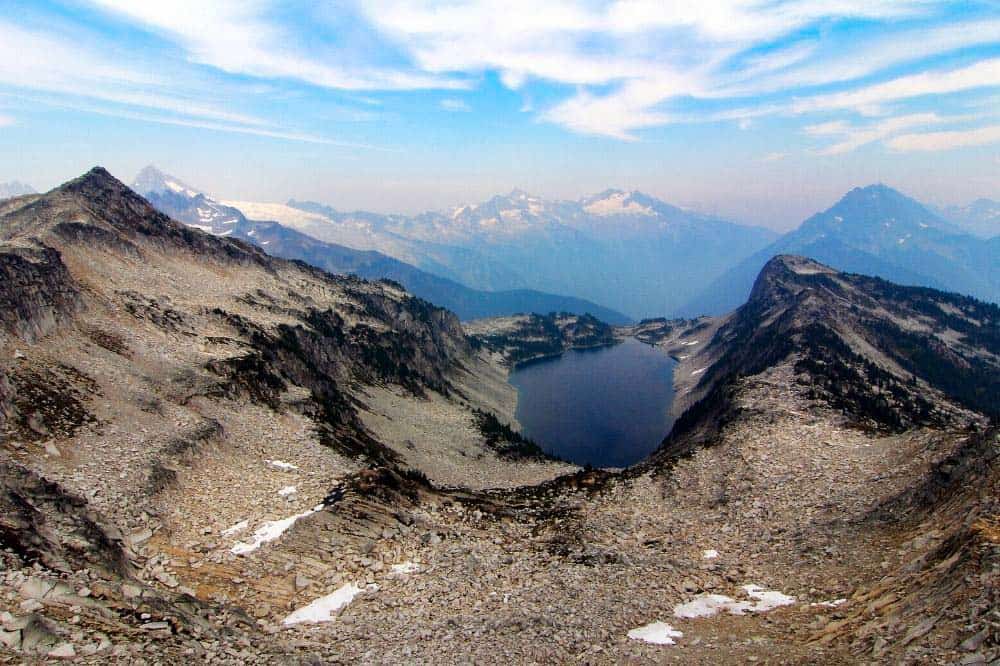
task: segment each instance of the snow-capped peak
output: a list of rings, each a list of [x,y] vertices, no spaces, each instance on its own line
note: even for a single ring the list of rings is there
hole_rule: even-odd
[[[648,216],[655,215],[655,210],[641,200],[646,198],[636,192],[629,193],[619,190],[608,190],[585,201],[584,210],[590,214],[602,216],[621,215],[641,215]]]
[[[133,189],[141,194],[146,195],[153,193],[171,192],[177,194],[181,194],[189,198],[197,197],[199,192],[182,182],[178,179],[161,171],[153,165],[148,165],[138,173],[133,183]]]

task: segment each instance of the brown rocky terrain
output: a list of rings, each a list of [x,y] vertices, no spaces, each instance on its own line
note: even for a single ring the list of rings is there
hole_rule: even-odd
[[[0,662],[71,659],[86,663],[554,663],[986,663],[999,657],[997,583],[1000,579],[996,411],[999,309],[957,296],[839,273],[799,258],[779,257],[765,268],[747,305],[727,317],[680,322],[649,321],[627,330],[565,315],[474,323],[465,333],[454,316],[387,284],[333,276],[241,243],[187,229],[160,214],[100,168],[47,194],[3,202],[0,234]],[[652,459],[619,475],[505,453],[481,425],[481,413],[513,425],[514,392],[504,381],[507,365],[534,354],[611,341],[630,334],[672,352],[686,413]]]

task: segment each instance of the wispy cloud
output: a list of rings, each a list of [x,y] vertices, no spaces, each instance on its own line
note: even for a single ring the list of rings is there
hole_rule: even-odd
[[[725,97],[795,89],[868,76],[891,65],[918,60],[934,54],[990,42],[995,23],[969,22],[927,30],[925,25],[890,32],[891,38],[880,37],[881,29],[853,35],[847,50],[866,54],[864,58],[836,58],[836,67],[824,68],[821,63],[830,58],[819,38],[797,38],[807,27],[824,34],[837,21],[865,19],[885,22],[909,20],[931,15],[940,1],[780,0],[764,3],[754,0],[713,0],[676,7],[654,0],[626,0],[594,4],[551,2],[541,7],[525,0],[481,0],[455,5],[426,0],[383,0],[365,3],[368,19],[405,48],[420,68],[433,73],[497,71],[505,86],[518,91],[532,81],[578,86],[575,94],[540,111],[541,118],[582,133],[632,140],[638,130],[676,122],[683,116],[667,108],[675,100]]]
[[[892,149],[903,152],[924,151],[941,151],[964,147],[985,145],[1000,142],[1000,124],[971,129],[922,133],[903,134],[887,141],[887,145]]]
[[[10,126],[14,125],[16,121],[15,121],[14,117],[7,115],[0,114],[0,127]]]
[[[887,103],[921,96],[945,94],[979,88],[1000,86],[1000,58],[994,58],[963,67],[946,70],[936,70],[900,77],[884,82],[849,91],[817,96],[796,102],[792,108],[797,113],[843,109],[856,110],[863,113]]]
[[[95,5],[129,18],[178,41],[194,62],[209,65],[227,72],[261,77],[296,79],[320,86],[348,90],[402,90],[428,88],[462,88],[467,84],[454,77],[440,77],[402,68],[380,67],[364,61],[344,59],[345,65],[338,64],[338,52],[327,50],[325,58],[310,49],[297,47],[301,42],[293,30],[284,28],[269,11],[271,3],[254,0],[219,0],[208,2],[201,0],[173,0],[169,2],[134,2],[130,0],[93,0]]]
[[[166,90],[162,81],[148,70],[122,64],[112,56],[69,35],[52,35],[24,29],[11,23],[0,22],[0,73],[0,84],[83,97],[124,105],[169,112],[188,117],[263,127],[269,123],[263,119],[217,106],[205,100],[210,96],[203,90],[183,90],[184,85],[174,80]]]
[[[8,23],[0,23],[0,68],[0,85],[34,92],[34,100],[49,106],[72,108],[90,113],[156,123],[327,145],[382,150],[378,147],[338,140],[283,128],[264,118],[232,109],[211,100],[217,94],[206,89],[208,84],[152,75],[150,66],[134,59],[103,53],[99,48],[89,45],[82,35],[57,35],[28,30]]]
[[[772,152],[765,155],[761,158],[761,161],[766,163],[769,162],[775,162],[780,161],[788,157],[789,153],[787,152]]]
[[[977,46],[1000,43],[1000,20],[963,21],[943,25],[922,25],[893,32],[880,30],[878,34],[858,39],[857,35],[851,34],[848,42],[832,38],[825,40],[810,39],[762,57],[763,62],[771,64],[771,71],[757,72],[750,66],[753,61],[732,76],[737,82],[724,85],[712,92],[715,97],[744,96],[859,80],[897,65],[918,61],[937,55]],[[806,57],[794,57],[806,49]]]
[[[469,112],[473,109],[466,101],[458,99],[448,98],[440,101],[439,105],[443,110],[451,112]]]
[[[694,4],[653,0],[599,0],[591,2],[516,0],[349,0],[334,7],[280,0],[175,0],[171,2],[134,2],[130,0],[79,0],[94,15],[119,28],[124,24],[151,43],[173,70],[160,74],[157,62],[134,64],[125,52],[103,49],[70,36],[16,28],[13,17],[0,25],[0,84],[103,101],[111,108],[242,129],[232,131],[297,135],[275,111],[250,113],[223,91],[213,91],[206,78],[233,84],[228,88],[274,87],[269,99],[309,90],[383,103],[374,92],[418,94],[426,90],[473,90],[495,80],[524,99],[523,108],[543,121],[582,134],[635,142],[648,129],[678,123],[728,120],[752,132],[762,116],[792,117],[793,131],[824,116],[909,116],[920,110],[900,107],[921,97],[961,94],[987,87],[1000,88],[1000,59],[993,48],[1000,43],[1000,19],[974,2],[960,9],[945,0],[702,0]],[[892,136],[902,128],[872,123],[855,127],[826,151],[837,153]],[[447,111],[477,111],[482,106],[463,93],[436,103]]]
[[[886,138],[912,128],[962,120],[961,118],[943,118],[935,113],[921,113],[895,117],[859,126],[842,121],[834,121],[804,127],[806,134],[818,137],[829,136],[839,138],[837,142],[815,152],[821,155],[837,155],[853,151],[860,147]]]

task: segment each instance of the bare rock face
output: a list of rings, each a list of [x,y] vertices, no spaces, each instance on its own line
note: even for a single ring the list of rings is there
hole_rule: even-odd
[[[59,252],[50,247],[3,247],[0,251],[0,326],[10,334],[24,340],[31,341],[43,336],[69,321],[83,306],[78,288],[62,261]]]
[[[116,529],[105,524],[89,507],[85,499],[68,492],[57,484],[46,480],[33,471],[15,463],[0,463],[0,544],[16,553],[26,562],[37,562],[52,570],[69,572],[83,568],[92,568],[119,575],[127,575],[129,568],[121,533]]]
[[[837,408],[861,427],[898,433],[917,426],[959,426],[1000,413],[1000,356],[1000,308],[974,299],[925,288],[902,287],[877,278],[841,273],[803,257],[777,256],[760,273],[747,303],[729,316],[702,353],[705,363],[696,391],[703,398],[678,420],[669,442],[674,447],[685,437],[702,443],[714,437],[722,423],[733,417],[731,392],[738,379],[787,362],[793,363],[798,379],[813,396]]]

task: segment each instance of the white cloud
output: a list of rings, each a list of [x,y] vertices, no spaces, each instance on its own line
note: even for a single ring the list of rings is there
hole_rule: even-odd
[[[597,97],[586,91],[580,91],[572,98],[555,106],[543,114],[543,119],[560,124],[580,133],[601,135],[622,140],[634,140],[633,130],[667,124],[673,119],[668,114],[652,110],[656,105],[667,98],[673,90],[684,91],[690,84],[680,76],[674,85],[658,80],[634,80],[626,83],[613,93]]]
[[[320,86],[349,90],[399,90],[429,88],[465,88],[463,81],[358,62],[341,65],[337,62],[338,53],[330,51],[328,59],[305,48],[296,48],[300,41],[294,32],[283,28],[267,15],[272,3],[259,0],[173,0],[169,2],[135,2],[131,0],[91,0],[98,6],[125,16],[177,40],[195,62],[212,66],[227,72],[269,78],[285,78],[303,81]]]
[[[979,88],[1000,86],[1000,57],[979,62],[964,67],[943,71],[938,70],[905,76],[881,83],[850,91],[817,96],[795,102],[792,107],[795,112],[800,113],[841,109],[857,110],[864,113],[866,109],[884,104],[927,95],[939,95]]]
[[[472,110],[469,104],[463,100],[448,98],[440,101],[439,105],[443,110],[453,112],[469,112]]]
[[[14,125],[16,121],[12,116],[0,114],[0,127],[5,127]]]
[[[940,151],[963,147],[977,146],[1000,142],[1000,125],[993,125],[966,130],[944,131],[937,132],[904,134],[893,138],[886,142],[891,149],[904,152],[919,151]]]
[[[506,87],[519,89],[532,79],[578,86],[577,93],[541,112],[542,118],[580,132],[628,140],[636,138],[633,131],[674,121],[678,116],[661,108],[664,103],[681,97],[711,97],[734,81],[747,81],[807,60],[816,49],[816,43],[801,42],[744,59],[738,72],[727,71],[729,59],[819,21],[841,18],[895,19],[920,15],[932,4],[924,1],[790,0],[763,5],[759,0],[705,0],[695,3],[665,3],[661,0],[623,0],[593,5],[557,1],[540,4],[523,0],[479,0],[458,5],[427,0],[384,0],[363,3],[369,20],[409,52],[421,69],[434,73],[497,71]]]
[[[773,162],[780,161],[788,157],[789,153],[787,152],[772,152],[763,156],[761,159],[762,162]]]
[[[265,120],[243,113],[236,112],[202,101],[206,96],[204,91],[190,90],[177,95],[173,90],[162,90],[160,79],[137,67],[128,67],[119,63],[76,39],[31,31],[0,21],[0,74],[0,84],[96,99],[118,104],[170,112],[189,117],[256,126],[267,125]],[[183,88],[183,84],[173,83],[175,87]]]
[[[848,110],[871,116],[887,114],[891,103],[915,96],[963,91],[1000,82],[996,60],[988,60],[948,73],[926,72],[858,88],[858,81],[885,73],[892,66],[920,62],[939,54],[1000,41],[1000,20],[992,19],[939,22],[943,0],[601,0],[590,2],[519,0],[355,0],[326,13],[306,3],[307,15],[288,20],[291,5],[275,0],[177,0],[170,2],[134,2],[130,0],[88,0],[99,8],[145,27],[177,46],[188,60],[226,72],[263,79],[288,79],[340,90],[470,89],[486,72],[495,73],[505,87],[531,94],[530,84],[541,82],[570,87],[571,91],[535,110],[539,118],[581,133],[634,141],[638,130],[691,119],[680,101],[722,102],[701,118],[717,120],[727,116],[745,126],[760,115]],[[838,22],[861,19],[879,23],[846,36],[836,32]],[[213,109],[204,108],[197,118],[251,125],[254,119],[212,117]],[[801,96],[792,102],[754,99],[763,93]],[[804,95],[831,83],[847,84],[841,92]],[[121,103],[131,103],[140,92],[117,90]],[[145,100],[167,111],[170,100]]]
[[[835,121],[806,127],[803,131],[813,136],[836,136],[840,138],[838,142],[817,151],[820,155],[836,155],[850,152],[860,147],[892,136],[904,130],[956,120],[955,118],[944,118],[934,113],[921,113],[900,116],[861,126],[856,126],[840,121]]]
[[[833,42],[825,44],[814,41],[798,44],[749,62],[735,78],[737,83],[723,86],[713,92],[716,97],[751,95],[860,79],[899,64],[920,60],[935,55],[975,46],[1000,42],[1000,20],[985,21],[965,21],[952,24],[918,27],[865,40],[852,39],[850,43]],[[772,73],[766,74],[765,66],[770,67]],[[811,57],[796,57],[801,54]]]
[[[377,147],[345,142],[279,127],[264,119],[247,113],[234,111],[210,100],[218,94],[214,84],[200,81],[189,81],[164,73],[153,75],[156,68],[135,58],[114,52],[104,53],[100,47],[89,44],[83,35],[43,34],[0,21],[0,78],[0,84],[19,89],[18,97],[50,106],[70,108],[103,115],[157,123],[304,142],[359,148],[382,149]],[[38,91],[33,94],[22,90]]]

